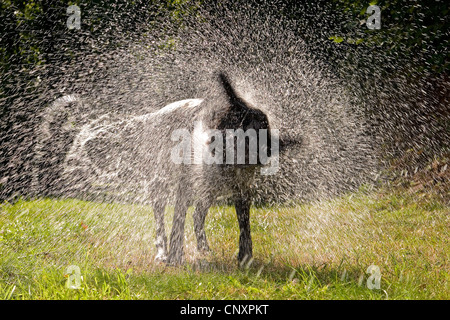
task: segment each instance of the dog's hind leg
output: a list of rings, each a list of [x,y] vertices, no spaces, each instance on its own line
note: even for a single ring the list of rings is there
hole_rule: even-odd
[[[240,231],[238,261],[240,265],[244,264],[249,261],[252,257],[252,241],[250,231],[250,201],[248,196],[242,195],[235,199],[235,207],[239,225]]]
[[[206,216],[211,205],[211,201],[205,199],[198,202],[195,209],[193,216],[194,224],[194,228],[197,240],[197,248],[199,252],[205,252],[209,251],[209,246],[208,244],[204,227],[205,221]]]
[[[189,197],[185,194],[180,186],[177,194],[177,198],[175,204],[174,212],[173,221],[170,239],[169,250],[168,263],[172,265],[177,265],[183,263],[184,257],[184,242],[185,222],[187,211],[189,204]]]
[[[164,202],[159,201],[154,204],[153,209],[156,225],[156,239],[155,243],[157,251],[157,254],[154,260],[164,262],[167,260],[167,238],[165,230],[164,218],[165,204]]]

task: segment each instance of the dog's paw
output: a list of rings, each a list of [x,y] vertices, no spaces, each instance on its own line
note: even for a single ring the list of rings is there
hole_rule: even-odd
[[[167,262],[168,258],[166,254],[162,252],[159,252],[155,257],[154,261],[157,263],[161,264],[165,264]]]

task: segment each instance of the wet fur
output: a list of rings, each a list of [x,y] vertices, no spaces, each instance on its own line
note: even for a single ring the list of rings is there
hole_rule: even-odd
[[[194,219],[194,228],[197,240],[197,249],[203,252],[209,250],[204,227],[205,219],[209,209],[221,192],[231,192],[236,211],[240,231],[238,261],[244,263],[252,258],[252,242],[250,228],[250,216],[251,196],[249,190],[249,185],[261,164],[259,162],[255,165],[243,164],[239,165],[233,164],[213,165],[214,169],[209,165],[202,165],[204,185],[199,187],[205,192],[200,192],[201,197],[196,199],[195,194],[191,194],[189,190],[189,180],[180,181],[176,196],[174,215],[168,250],[166,248],[167,240],[164,229],[164,211],[165,203],[159,202],[154,205],[154,214],[157,227],[156,244],[158,252],[157,259],[165,261],[167,256],[167,262],[174,265],[182,263],[184,255],[183,248],[184,231],[186,212],[190,205],[195,204]],[[224,132],[228,129],[255,129],[257,133],[259,129],[269,129],[269,122],[267,117],[262,111],[251,106],[238,96],[227,77],[222,73],[217,76],[227,98],[227,104],[215,113],[212,118],[205,120],[209,128],[215,128]],[[186,167],[182,170],[194,170],[199,169]],[[218,181],[223,185],[219,189],[216,185]],[[187,171],[182,177],[190,177]]]

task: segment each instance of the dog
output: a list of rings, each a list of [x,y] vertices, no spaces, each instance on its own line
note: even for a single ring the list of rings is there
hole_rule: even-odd
[[[250,230],[250,214],[251,196],[249,192],[249,187],[258,169],[263,165],[258,156],[260,152],[265,152],[267,156],[271,156],[271,136],[267,137],[265,144],[259,144],[256,149],[257,154],[250,154],[250,139],[240,140],[244,143],[245,153],[245,160],[240,163],[237,158],[238,148],[237,137],[226,138],[229,130],[241,130],[245,133],[252,129],[256,134],[256,139],[260,140],[259,133],[261,129],[271,132],[268,116],[262,111],[250,105],[239,96],[224,73],[219,73],[218,80],[226,97],[224,105],[208,108],[208,103],[203,106],[204,113],[200,112],[200,123],[208,128],[215,128],[220,134],[206,140],[196,139],[196,135],[202,135],[202,129],[194,130],[194,145],[199,142],[205,148],[217,139],[222,139],[220,144],[226,146],[222,148],[222,162],[218,164],[202,164],[198,168],[184,168],[192,174],[185,174],[181,176],[192,178],[180,183],[177,191],[172,228],[169,246],[167,251],[167,240],[164,229],[164,202],[157,202],[154,207],[157,235],[156,245],[158,252],[157,259],[173,264],[182,263],[184,254],[183,250],[184,228],[186,213],[189,206],[195,204],[195,210],[193,216],[195,233],[197,240],[197,249],[201,252],[210,251],[204,228],[205,220],[209,209],[214,203],[216,197],[225,193],[231,193],[231,197],[234,203],[240,229],[238,262],[242,264],[252,259],[252,242]],[[191,182],[202,175],[202,185],[197,187],[197,193],[192,194],[187,187]],[[198,109],[204,101],[190,101],[186,102],[195,104]],[[211,150],[213,157],[217,150]],[[252,156],[256,161],[249,161]],[[231,156],[229,150],[235,151]],[[202,174],[195,172],[200,169]],[[196,198],[199,194],[201,198]],[[217,185],[218,181],[221,185]]]
[[[64,162],[64,175],[83,190],[94,184],[119,185],[117,189],[120,194],[139,194],[152,205],[156,228],[156,260],[172,265],[182,264],[184,260],[184,230],[187,210],[192,205],[196,206],[193,216],[198,251],[203,252],[209,251],[204,225],[209,208],[214,204],[218,196],[227,195],[233,200],[240,229],[238,260],[240,264],[248,262],[253,256],[250,226],[251,186],[256,174],[262,174],[268,163],[277,164],[278,151],[289,145],[286,141],[281,141],[271,125],[267,113],[251,105],[239,96],[225,73],[218,73],[216,80],[220,88],[219,98],[207,99],[190,99],[174,102],[155,112],[111,123],[102,118],[85,125],[76,136]],[[171,198],[175,197],[173,222],[169,242],[165,231],[164,218],[165,208]],[[206,163],[200,159],[205,155],[220,161]],[[189,141],[179,142],[180,133],[186,134]],[[215,135],[207,135],[212,128]],[[183,157],[179,157],[180,151],[184,151]],[[245,133],[240,136],[232,132]]]

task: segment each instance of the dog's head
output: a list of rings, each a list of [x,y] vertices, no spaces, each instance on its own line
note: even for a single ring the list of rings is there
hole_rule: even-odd
[[[271,137],[269,120],[267,115],[262,111],[252,106],[238,95],[232,86],[227,76],[223,73],[218,73],[218,79],[225,93],[228,106],[220,113],[215,122],[215,129],[221,130],[223,139],[223,153],[224,165],[233,165],[241,167],[247,167],[251,166],[262,165],[261,158],[262,152],[266,158],[271,156]]]

